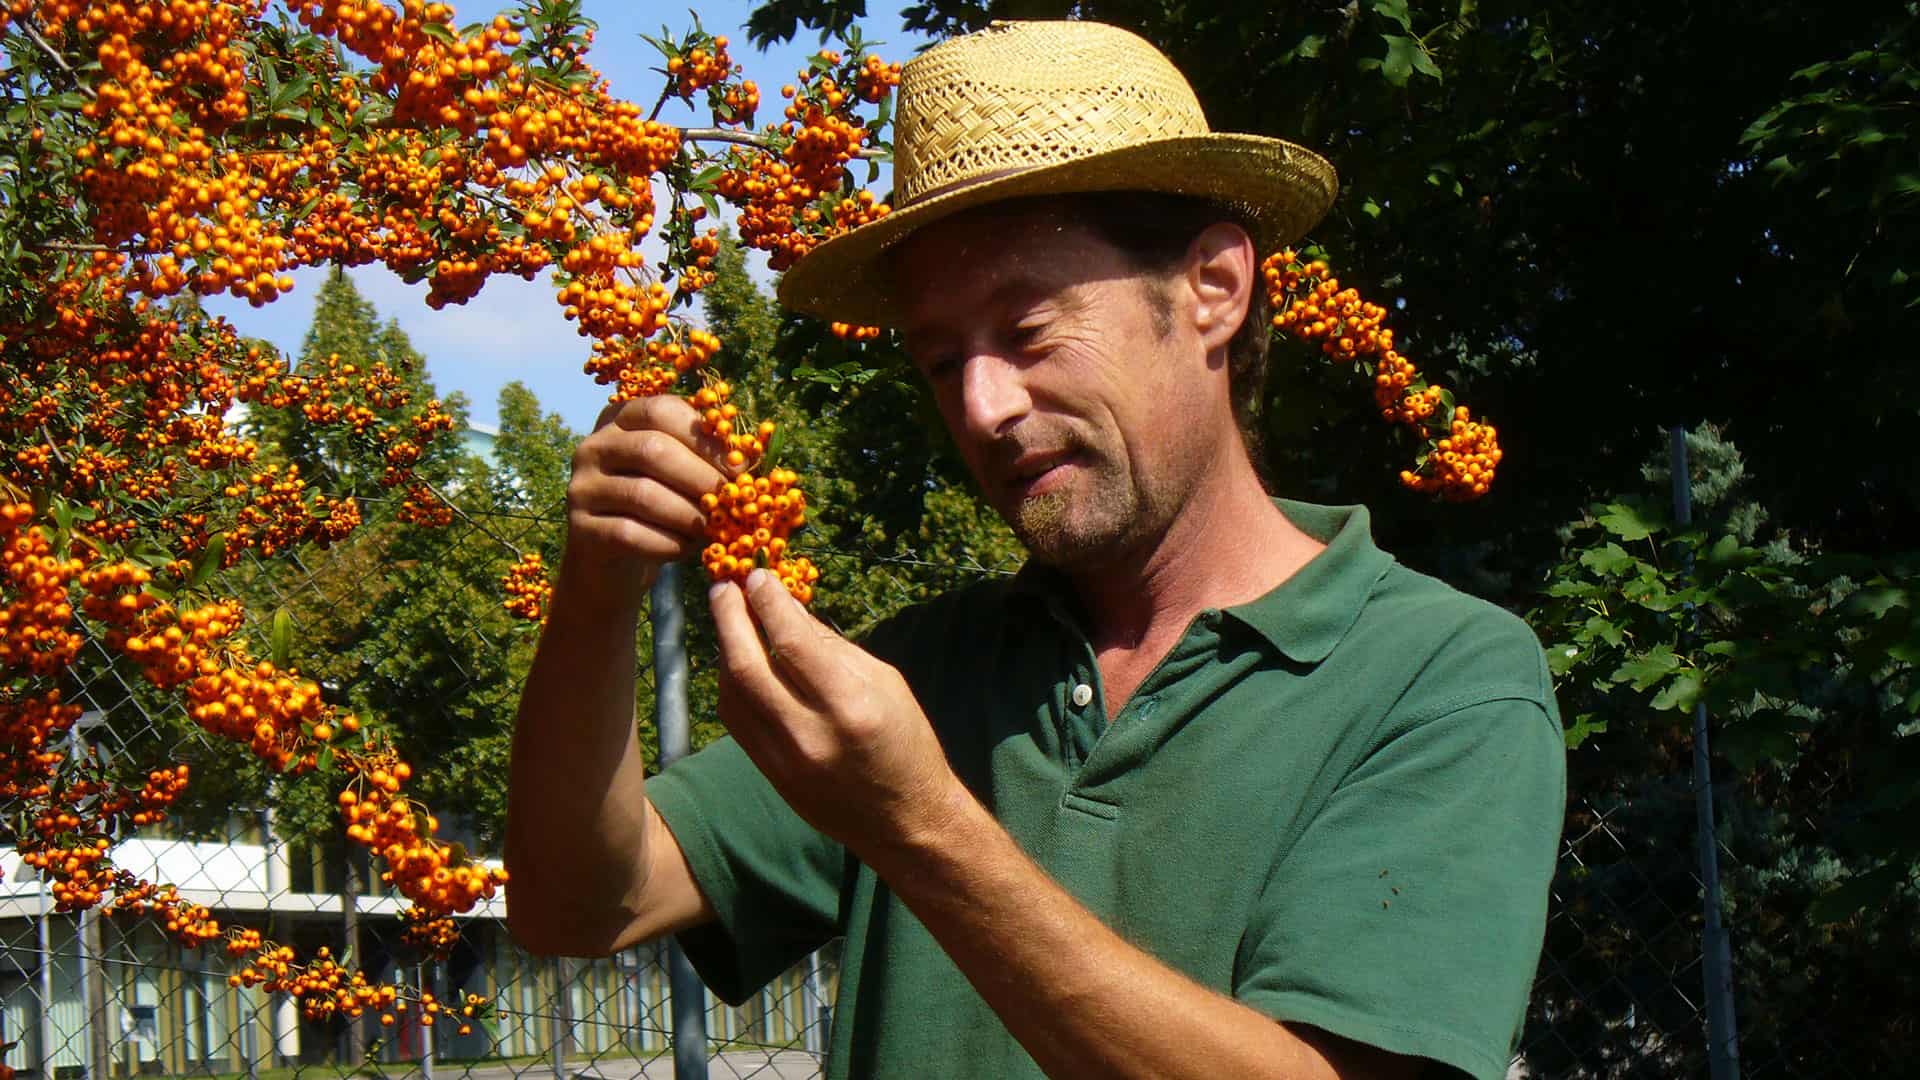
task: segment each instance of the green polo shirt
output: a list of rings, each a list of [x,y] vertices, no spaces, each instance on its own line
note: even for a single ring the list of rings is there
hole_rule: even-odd
[[[1542,652],[1532,632],[1516,617],[1401,566],[1372,543],[1366,510],[1280,502],[1284,513],[1328,548],[1271,593],[1243,606],[1200,614],[1109,726],[1095,657],[1068,590],[1039,567],[959,591],[903,613],[875,631],[867,647],[901,669],[940,735],[954,770],[1039,865],[1119,934],[1195,980],[1265,1013],[1490,1079],[1504,1075],[1538,960],[1565,801],[1564,747]],[[874,874],[796,817],[731,740],[722,740],[649,781],[648,789],[719,918],[680,937],[697,970],[720,998],[737,1003],[827,940],[846,936],[828,1076],[1034,1078],[1040,1071],[915,917]]]

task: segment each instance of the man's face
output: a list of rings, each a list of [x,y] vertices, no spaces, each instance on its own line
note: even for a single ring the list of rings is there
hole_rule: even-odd
[[[904,245],[893,264],[901,279],[908,353],[931,387],[946,424],[985,495],[1037,559],[1057,566],[1112,561],[1160,538],[1216,453],[1222,389],[1206,376],[1203,351],[1180,317],[1179,284],[1137,271],[1124,255],[1081,227],[1064,226],[1042,210],[969,214],[919,231]]]

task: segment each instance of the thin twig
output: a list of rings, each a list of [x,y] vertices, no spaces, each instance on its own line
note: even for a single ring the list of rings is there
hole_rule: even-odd
[[[467,524],[518,556],[524,554],[518,545],[483,525],[474,517],[470,515],[430,481],[416,474],[413,479],[438,499],[460,519]]]
[[[56,251],[80,253],[91,253],[112,252],[137,253],[138,249],[132,248],[123,249],[99,244],[58,241],[49,241],[31,245],[34,249],[44,251]]]
[[[672,96],[672,91],[675,85],[673,80],[669,80],[663,88],[658,99],[652,108],[647,118],[648,122],[656,121],[667,100]]]
[[[39,432],[55,460],[63,469],[67,468],[69,463],[56,444],[45,423],[42,423],[39,428]]]
[[[65,72],[78,90],[91,101],[97,96],[92,88],[81,82],[78,72],[70,65],[64,56],[42,37],[32,23],[27,18],[21,18],[18,22],[19,29]]]
[[[723,142],[769,150],[771,146],[760,136],[745,132],[738,132],[717,128],[686,128],[681,131],[682,143],[699,142]],[[852,157],[859,159],[881,159],[888,156],[886,152],[872,149],[856,150]]]

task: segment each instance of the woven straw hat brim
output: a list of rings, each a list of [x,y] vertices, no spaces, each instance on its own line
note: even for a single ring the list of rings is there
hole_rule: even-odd
[[[886,253],[919,229],[976,206],[1025,196],[1102,191],[1140,191],[1203,197],[1238,210],[1248,222],[1261,257],[1299,239],[1327,213],[1338,189],[1334,168],[1317,154],[1282,140],[1242,134],[1212,133],[1151,140],[1060,163],[1022,170],[931,196],[820,244],[785,272],[777,288],[778,299],[789,309],[833,321],[862,325],[893,326],[902,318],[894,268]]]

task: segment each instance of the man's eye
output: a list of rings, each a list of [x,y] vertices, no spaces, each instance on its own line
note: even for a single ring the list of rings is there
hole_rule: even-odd
[[[1010,341],[1020,348],[1031,347],[1040,337],[1045,328],[1045,323],[1028,323],[1014,326],[1010,332]]]

